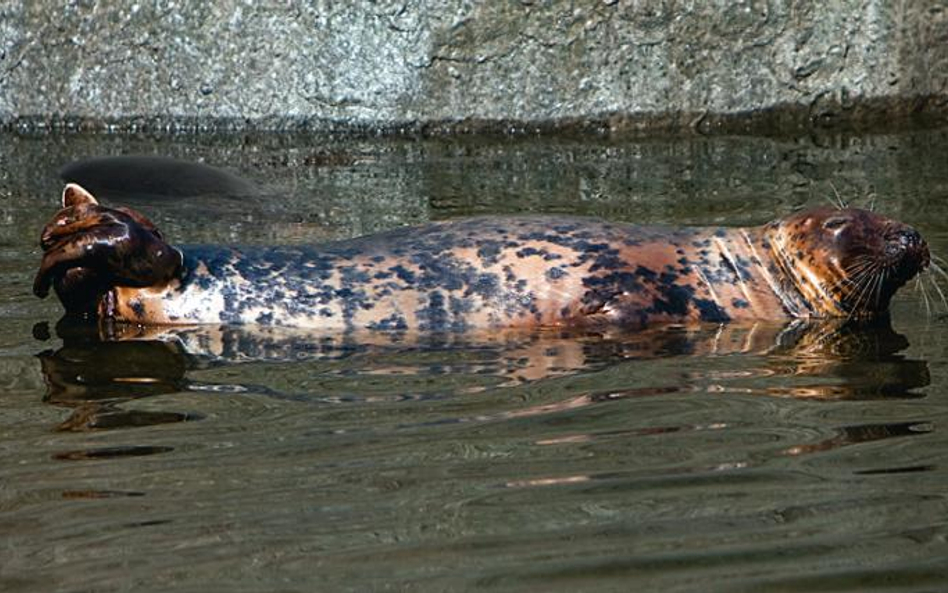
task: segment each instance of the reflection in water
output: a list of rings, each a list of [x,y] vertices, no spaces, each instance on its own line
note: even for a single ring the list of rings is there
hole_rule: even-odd
[[[842,446],[893,438],[924,434],[932,431],[931,423],[921,422],[900,422],[902,423],[868,424],[842,427],[838,429],[836,434],[830,438],[812,444],[794,446],[784,450],[785,454],[794,456],[835,449]]]
[[[595,334],[556,330],[452,334],[420,334],[372,332],[361,334],[326,334],[283,328],[90,326],[61,323],[55,328],[64,346],[38,355],[48,387],[46,402],[74,409],[73,415],[58,427],[62,430],[90,430],[151,425],[200,419],[191,413],[172,411],[122,410],[121,403],[180,391],[254,392],[277,398],[326,402],[372,402],[372,397],[292,394],[266,385],[199,383],[188,379],[188,371],[253,362],[350,361],[345,369],[325,368],[317,372],[350,376],[464,375],[494,378],[493,382],[451,386],[454,394],[533,382],[607,368],[620,363],[674,357],[706,357],[710,360],[741,355],[740,364],[704,365],[698,370],[684,370],[672,382],[632,385],[620,390],[580,393],[562,400],[473,418],[456,418],[447,422],[489,421],[544,415],[622,399],[686,392],[727,393],[830,399],[913,398],[931,380],[926,361],[907,359],[901,353],[908,345],[907,338],[893,330],[887,319],[868,323],[832,321],[658,327],[632,333]],[[412,399],[412,393],[397,393],[394,397]]]
[[[807,328],[797,328],[794,335],[772,353],[771,362],[775,368],[784,367],[784,374],[791,374],[802,379],[800,383],[786,388],[771,385],[766,391],[769,395],[834,399],[906,398],[921,397],[915,390],[928,386],[931,379],[926,361],[907,359],[900,353],[910,346],[907,337],[894,331],[888,318],[873,321],[843,323]]]
[[[185,386],[186,360],[175,343],[159,342],[143,342],[121,343],[101,339],[95,328],[83,325],[59,325],[56,330],[65,343],[56,351],[44,351],[38,355],[47,385],[46,402],[73,409],[72,415],[58,426],[58,430],[77,431],[152,425],[198,419],[187,413],[121,409],[120,403],[183,390]]]
[[[508,488],[524,488],[556,486],[589,482],[604,482],[631,479],[658,481],[693,480],[705,479],[714,480],[714,474],[749,468],[752,464],[749,460],[712,465],[701,465],[689,467],[675,467],[660,471],[651,468],[648,472],[608,472],[596,474],[574,474],[562,476],[547,476],[525,480],[509,481],[504,485]],[[932,424],[925,422],[895,422],[884,424],[869,424],[839,427],[831,437],[817,442],[792,446],[776,454],[796,457],[880,440],[929,434],[933,429]],[[924,472],[935,470],[935,465],[918,465],[914,466],[855,471],[856,475],[873,475]],[[674,432],[725,429],[727,425],[682,426],[649,432],[639,430],[628,433],[636,436]],[[559,445],[580,443],[593,440],[591,435],[576,435],[571,437],[537,441],[536,445]]]

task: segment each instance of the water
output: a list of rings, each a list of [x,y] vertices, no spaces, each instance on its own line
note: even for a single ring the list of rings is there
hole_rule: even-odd
[[[916,225],[939,254],[948,247],[948,132],[936,130],[895,136],[800,139],[704,139],[640,143],[565,140],[363,141],[285,136],[201,138],[0,136],[0,382],[0,591],[231,591],[392,590],[937,591],[948,589],[948,343],[946,313],[929,285],[933,314],[928,316],[920,292],[902,290],[889,325],[775,324],[657,328],[637,333],[498,332],[457,336],[327,335],[218,328],[181,332],[116,328],[107,341],[93,328],[57,325],[59,307],[30,295],[38,230],[55,209],[58,166],[83,155],[164,154],[226,166],[265,187],[259,199],[129,199],[177,242],[312,242],[473,213],[558,212],[648,223],[757,224],[805,204],[824,203],[836,194]]]

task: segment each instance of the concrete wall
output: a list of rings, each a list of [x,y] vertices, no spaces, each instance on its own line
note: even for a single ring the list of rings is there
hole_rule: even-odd
[[[891,122],[919,113],[943,120],[948,108],[948,3],[944,0],[727,1],[649,0],[365,0],[296,2],[220,0],[214,2],[171,0],[116,1],[3,0],[0,4],[0,122],[8,127],[69,126],[161,129],[287,128],[449,131],[485,128],[507,130],[571,127],[613,130],[776,128]]]

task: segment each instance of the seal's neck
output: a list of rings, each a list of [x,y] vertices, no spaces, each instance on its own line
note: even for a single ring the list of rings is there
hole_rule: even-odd
[[[759,237],[758,242],[762,249],[766,250],[773,265],[784,280],[785,291],[795,293],[808,311],[803,317],[846,317],[849,312],[833,294],[833,286],[845,280],[846,273],[835,265],[832,270],[834,274],[827,276],[827,270],[821,271],[813,268],[799,253],[794,257],[780,234],[773,232],[769,225],[754,230]]]
[[[722,232],[714,232],[710,252],[701,271],[717,300],[730,304],[730,309],[736,311],[746,310],[746,314],[738,317],[757,318],[773,318],[780,310],[788,318],[808,318],[820,316],[811,305],[807,296],[800,291],[796,276],[791,275],[785,267],[784,262],[775,254],[773,245],[762,228],[735,228]]]

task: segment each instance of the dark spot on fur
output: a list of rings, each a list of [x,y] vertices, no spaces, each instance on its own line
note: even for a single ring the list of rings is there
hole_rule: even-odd
[[[478,295],[488,302],[498,294],[499,290],[499,280],[495,274],[486,273],[478,275],[469,283],[464,292],[464,296]]]
[[[397,278],[401,280],[407,284],[411,284],[415,282],[416,277],[415,273],[409,270],[399,263],[398,265],[392,267],[388,269],[395,274]]]
[[[635,271],[635,275],[640,277],[648,281],[654,281],[658,274],[654,271],[641,265],[639,265]]]
[[[427,304],[417,311],[421,329],[431,331],[438,331],[446,328],[448,323],[448,313],[445,307],[446,304],[444,294],[440,291],[434,291],[428,295],[428,299]]]
[[[701,321],[712,322],[725,322],[730,320],[730,316],[713,301],[706,299],[695,299],[694,302],[700,313],[700,317]]]
[[[483,241],[477,251],[478,257],[484,265],[490,265],[497,262],[502,249],[502,244],[498,241]]]
[[[546,276],[548,280],[554,281],[559,279],[568,274],[568,272],[562,268],[558,266],[550,268],[546,273]]]
[[[409,329],[405,319],[401,314],[394,313],[389,316],[377,321],[371,322],[366,326],[370,329],[377,330],[404,330]]]
[[[687,315],[688,311],[688,307],[695,289],[689,286],[672,285],[663,287],[661,292],[662,298],[657,297],[653,300],[652,311],[657,313],[661,313],[681,317]]]

